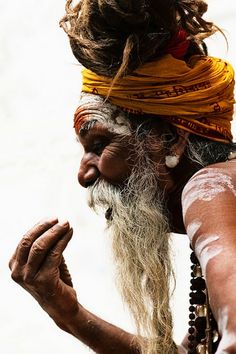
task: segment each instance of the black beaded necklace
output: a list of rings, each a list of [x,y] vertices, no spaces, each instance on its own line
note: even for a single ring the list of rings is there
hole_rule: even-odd
[[[201,267],[197,258],[194,252],[192,252],[190,258],[192,262],[191,270],[190,303],[189,311],[190,311],[189,317],[188,344],[188,354],[213,354],[216,352],[220,339],[217,327],[217,324],[214,318],[210,308],[207,290],[205,280],[202,273]]]

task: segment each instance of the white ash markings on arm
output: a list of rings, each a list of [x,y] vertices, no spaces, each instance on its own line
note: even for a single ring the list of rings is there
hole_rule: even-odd
[[[206,277],[206,269],[209,262],[211,260],[218,255],[223,251],[223,247],[221,246],[208,246],[210,247],[206,247],[202,250],[201,255],[199,258],[199,260],[202,270],[203,275]]]
[[[178,345],[178,354],[187,354],[188,352],[186,348],[181,344],[182,345]]]
[[[220,333],[222,337],[220,341],[219,346],[217,350],[216,354],[225,354],[229,353],[228,350],[231,346],[236,344],[236,334],[233,332],[231,332],[227,329],[228,325],[229,318],[228,315],[228,310],[226,307],[222,310],[219,310],[219,314],[218,327]]]
[[[211,235],[203,234],[197,238],[194,248],[196,255],[199,260],[204,276],[206,276],[206,268],[210,260],[219,254],[223,251],[223,247],[220,245],[214,245],[216,244],[210,245],[213,241],[217,241],[221,238],[217,235]],[[196,221],[192,223],[191,223],[187,229],[187,232],[191,242],[192,242],[194,236],[201,226],[201,222],[200,221]]]
[[[195,247],[195,252],[197,256],[198,257],[200,258],[205,247],[207,246],[214,241],[219,240],[219,236],[215,235],[202,235],[196,240]],[[208,248],[210,248],[209,246]]]
[[[200,262],[203,274],[206,275],[206,268],[209,261],[223,251],[223,247],[219,245],[208,245],[215,241],[217,241],[221,238],[217,235],[211,235],[203,234],[197,238],[194,248],[194,253],[195,251],[196,255]],[[191,244],[195,235],[202,225],[202,223],[200,220],[196,219],[191,223],[187,226],[187,234],[190,240]]]
[[[202,224],[202,222],[201,221],[196,219],[197,220],[195,220],[187,226],[187,236],[189,237],[191,244],[192,242],[192,241],[196,233],[200,228]]]
[[[220,170],[222,169],[212,168],[208,169],[200,170],[194,175],[186,185],[183,191],[182,195],[183,217],[185,218],[186,213],[190,207],[194,202],[198,200],[203,201],[207,201],[207,202],[211,201],[220,193],[226,192],[227,190],[231,191],[236,198],[236,192],[231,177]]]

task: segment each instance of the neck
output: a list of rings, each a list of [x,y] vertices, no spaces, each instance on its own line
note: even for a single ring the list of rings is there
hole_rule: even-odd
[[[173,171],[173,176],[174,186],[168,195],[166,207],[167,207],[169,223],[170,223],[171,231],[174,232],[184,234],[186,233],[183,220],[181,198],[183,189],[188,181],[192,176],[195,173],[200,169],[199,165],[191,161],[184,155],[179,164]]]

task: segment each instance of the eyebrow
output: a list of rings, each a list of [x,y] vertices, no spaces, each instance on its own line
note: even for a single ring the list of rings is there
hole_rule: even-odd
[[[79,129],[79,134],[81,137],[85,137],[88,133],[95,125],[98,122],[97,119],[92,119],[92,120],[84,122],[81,126],[80,131]]]

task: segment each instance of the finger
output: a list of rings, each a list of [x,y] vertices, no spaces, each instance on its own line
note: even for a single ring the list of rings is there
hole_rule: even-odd
[[[58,222],[58,218],[50,218],[52,219],[42,220],[38,223],[26,233],[18,245],[13,255],[10,260],[9,264],[9,268],[12,269],[13,264],[16,260],[19,264],[20,265],[24,265],[27,261],[29,252],[32,245],[35,240],[43,233],[49,229]]]
[[[47,268],[58,267],[62,264],[62,254],[65,249],[66,248],[68,243],[71,239],[73,234],[73,229],[71,228],[68,232],[68,233],[63,236],[57,243],[50,252],[47,257],[43,265],[43,267]],[[69,273],[66,265],[64,261],[64,267],[66,267],[68,273]]]
[[[70,273],[65,262],[65,260],[63,256],[61,258],[61,262],[59,267],[60,275],[61,280],[66,284],[72,287],[73,287],[73,285]]]
[[[46,273],[46,277],[50,272],[51,275],[51,270],[54,269],[58,269],[62,260],[62,254],[67,245],[71,238],[73,233],[73,229],[71,229],[64,235],[60,237],[62,237],[56,244],[47,254],[46,258],[43,263],[42,263],[40,268],[38,268],[38,271],[32,271],[32,268],[31,268],[27,266],[25,270],[25,272],[24,281],[28,283],[33,282],[31,281],[37,277],[45,280],[45,275]]]
[[[65,222],[66,223],[59,223],[55,225],[47,231],[37,239],[36,239],[31,248],[29,253],[28,260],[26,265],[26,269],[27,277],[33,278],[38,271],[41,265],[50,252],[62,237],[65,237],[68,232],[70,228],[69,223]]]

